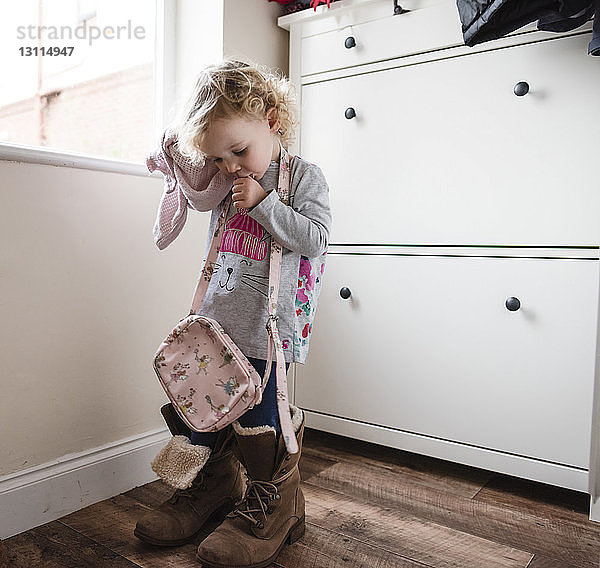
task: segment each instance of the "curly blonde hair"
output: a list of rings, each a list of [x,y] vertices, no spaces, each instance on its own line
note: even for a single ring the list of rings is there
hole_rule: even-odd
[[[276,108],[276,117],[279,122],[278,135],[283,146],[287,148],[293,137],[297,121],[294,87],[287,79],[263,66],[234,60],[226,60],[219,64],[208,66],[198,76],[193,91],[174,126],[177,136],[177,146],[180,153],[194,161],[204,162],[205,157],[199,148],[202,139],[213,121],[220,118],[237,117],[262,120],[269,109]]]

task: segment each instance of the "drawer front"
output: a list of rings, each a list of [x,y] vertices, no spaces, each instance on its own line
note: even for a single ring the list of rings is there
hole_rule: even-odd
[[[600,124],[600,105],[596,104],[600,86],[600,59],[587,56],[588,33],[583,35],[437,61],[306,85],[302,89],[303,122],[300,141],[302,155],[321,166],[329,182],[335,220],[331,237],[334,243],[459,244],[593,245],[600,241],[600,225],[597,220],[600,203],[597,172],[593,166],[600,152],[600,141],[593,125]],[[524,96],[515,96],[513,88],[520,81],[528,82],[531,91]],[[347,120],[345,110],[355,108],[356,117]]]
[[[449,1],[438,2],[409,0],[400,4],[410,11],[400,15],[393,15],[392,2],[386,3],[388,17],[377,20],[349,25],[339,29],[303,38],[301,44],[302,57],[301,74],[306,75],[390,59],[463,44],[462,32],[455,2]],[[355,47],[346,47],[346,40],[350,37],[354,38]]]
[[[297,368],[295,403],[306,409],[400,430],[587,469],[589,461],[596,330],[598,261],[578,260],[514,259],[329,255],[307,364]],[[508,297],[518,297],[522,306],[515,312],[504,307]],[[351,289],[351,297],[346,301],[339,295],[342,286]]]

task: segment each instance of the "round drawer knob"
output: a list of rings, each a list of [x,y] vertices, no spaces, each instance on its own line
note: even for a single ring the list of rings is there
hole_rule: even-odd
[[[354,37],[352,36],[350,36],[346,38],[344,44],[347,49],[350,49],[356,46],[356,42]]]
[[[350,107],[346,109],[344,114],[345,114],[346,119],[351,119],[357,116],[354,108]]]
[[[521,81],[516,84],[514,88],[514,94],[518,96],[522,96],[526,95],[529,91],[530,88],[528,83],[526,82]]]
[[[406,13],[410,11],[411,10],[405,9],[404,9],[398,4],[398,0],[394,0],[394,15],[398,15]]]
[[[511,297],[506,300],[505,304],[506,308],[510,311],[516,311],[520,309],[521,305],[521,303],[519,299],[515,297]]]
[[[347,299],[350,298],[351,294],[351,290],[350,289],[346,287],[342,287],[340,291],[340,295],[343,299]]]

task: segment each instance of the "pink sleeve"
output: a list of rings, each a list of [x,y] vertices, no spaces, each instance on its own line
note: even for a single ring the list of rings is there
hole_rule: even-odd
[[[181,231],[187,218],[187,206],[199,211],[209,211],[215,208],[229,192],[233,180],[221,174],[216,165],[212,164],[205,165],[193,162],[179,153],[176,146],[176,134],[171,130],[166,130],[163,134],[161,146],[147,157],[146,165],[150,173],[157,170],[164,174],[164,190],[161,199],[153,231],[155,241],[159,249],[166,248],[178,235]]]

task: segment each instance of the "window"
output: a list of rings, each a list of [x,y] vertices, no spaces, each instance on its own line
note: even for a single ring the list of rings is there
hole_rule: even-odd
[[[0,142],[42,147],[54,150],[79,153],[142,163],[153,140],[155,27],[156,12],[155,3],[147,0],[22,0],[3,7],[0,43],[3,66],[2,86],[0,90]]]
[[[96,0],[78,0],[77,5],[78,3],[78,23],[84,22],[86,20],[90,20],[96,16]]]

